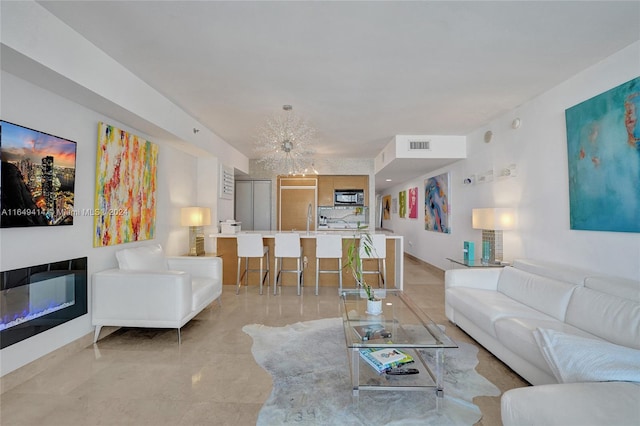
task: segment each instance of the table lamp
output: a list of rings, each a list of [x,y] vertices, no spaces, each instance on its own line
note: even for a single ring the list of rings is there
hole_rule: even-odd
[[[205,254],[204,245],[204,235],[203,226],[211,225],[211,213],[209,208],[201,207],[186,207],[181,209],[181,226],[189,226],[189,256],[202,256]]]
[[[500,263],[503,259],[503,247],[502,230],[509,230],[514,228],[515,218],[514,208],[483,208],[472,210],[472,225],[473,229],[482,229],[482,262],[491,264]]]

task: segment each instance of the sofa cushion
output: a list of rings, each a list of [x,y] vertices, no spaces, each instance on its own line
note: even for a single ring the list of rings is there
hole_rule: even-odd
[[[619,345],[640,349],[640,303],[625,299],[588,288],[577,288],[571,298],[567,309],[566,322],[585,331]]]
[[[640,382],[640,351],[626,347],[599,340],[582,337],[553,330],[540,328],[535,330],[533,334],[544,357],[556,377],[560,383],[569,383],[603,381],[621,381]]]
[[[632,280],[614,277],[588,277],[585,281],[585,287],[589,288],[619,297],[640,303],[640,281],[636,281]]]
[[[527,272],[511,267],[506,267],[500,275],[498,283],[498,291],[515,300],[539,311],[549,315],[561,321],[564,321],[566,309],[568,303],[572,292],[576,285]]]
[[[158,244],[148,245],[116,251],[116,256],[120,270],[125,270],[163,271],[168,270],[162,247]]]
[[[509,316],[515,316],[527,318],[537,318],[543,320],[553,319],[540,312],[526,306],[512,299],[501,293],[491,290],[472,289],[461,287],[451,288],[446,290],[446,298],[447,302],[454,310],[459,312],[470,320],[488,334],[497,338],[495,330],[494,323],[497,319]]]
[[[518,259],[513,261],[513,267],[523,271],[529,272],[538,275],[557,280],[566,282],[577,285],[583,285],[586,276],[594,275],[593,271],[548,261],[525,259]]]
[[[497,320],[494,325],[497,337],[501,344],[514,353],[542,370],[547,371],[550,376],[554,374],[544,357],[534,336],[534,331],[538,328],[551,329],[584,337],[597,339],[598,338],[577,328],[551,318],[547,319],[515,317],[506,317]]]

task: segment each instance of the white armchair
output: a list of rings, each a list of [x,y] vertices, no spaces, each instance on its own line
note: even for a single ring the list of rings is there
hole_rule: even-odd
[[[107,326],[166,328],[177,328],[179,342],[181,342],[180,328],[216,299],[219,305],[222,292],[222,260],[217,257],[165,257],[161,245],[147,245],[116,252],[119,268],[93,273],[92,310],[92,323],[95,327],[94,344],[98,340],[101,328]]]

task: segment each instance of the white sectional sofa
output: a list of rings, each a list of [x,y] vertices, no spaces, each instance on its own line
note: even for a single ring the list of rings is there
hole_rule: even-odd
[[[177,328],[180,342],[180,328],[215,300],[220,298],[222,291],[222,260],[218,257],[165,257],[161,246],[156,244],[121,250],[116,253],[119,267],[99,272],[93,274],[92,303],[92,323],[95,327],[94,343],[98,340],[101,328],[107,326],[165,328]]]
[[[448,270],[445,275],[445,310],[448,318],[534,386],[510,390],[502,396],[502,420],[505,425],[640,425],[640,282],[604,276],[588,271],[548,262],[520,260],[505,268],[474,268]]]

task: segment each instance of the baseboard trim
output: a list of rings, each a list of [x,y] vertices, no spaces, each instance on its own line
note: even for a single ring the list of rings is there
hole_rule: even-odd
[[[404,255],[409,259],[424,266],[429,269],[434,273],[440,275],[444,280],[445,271],[439,268],[412,255],[405,252]]]

